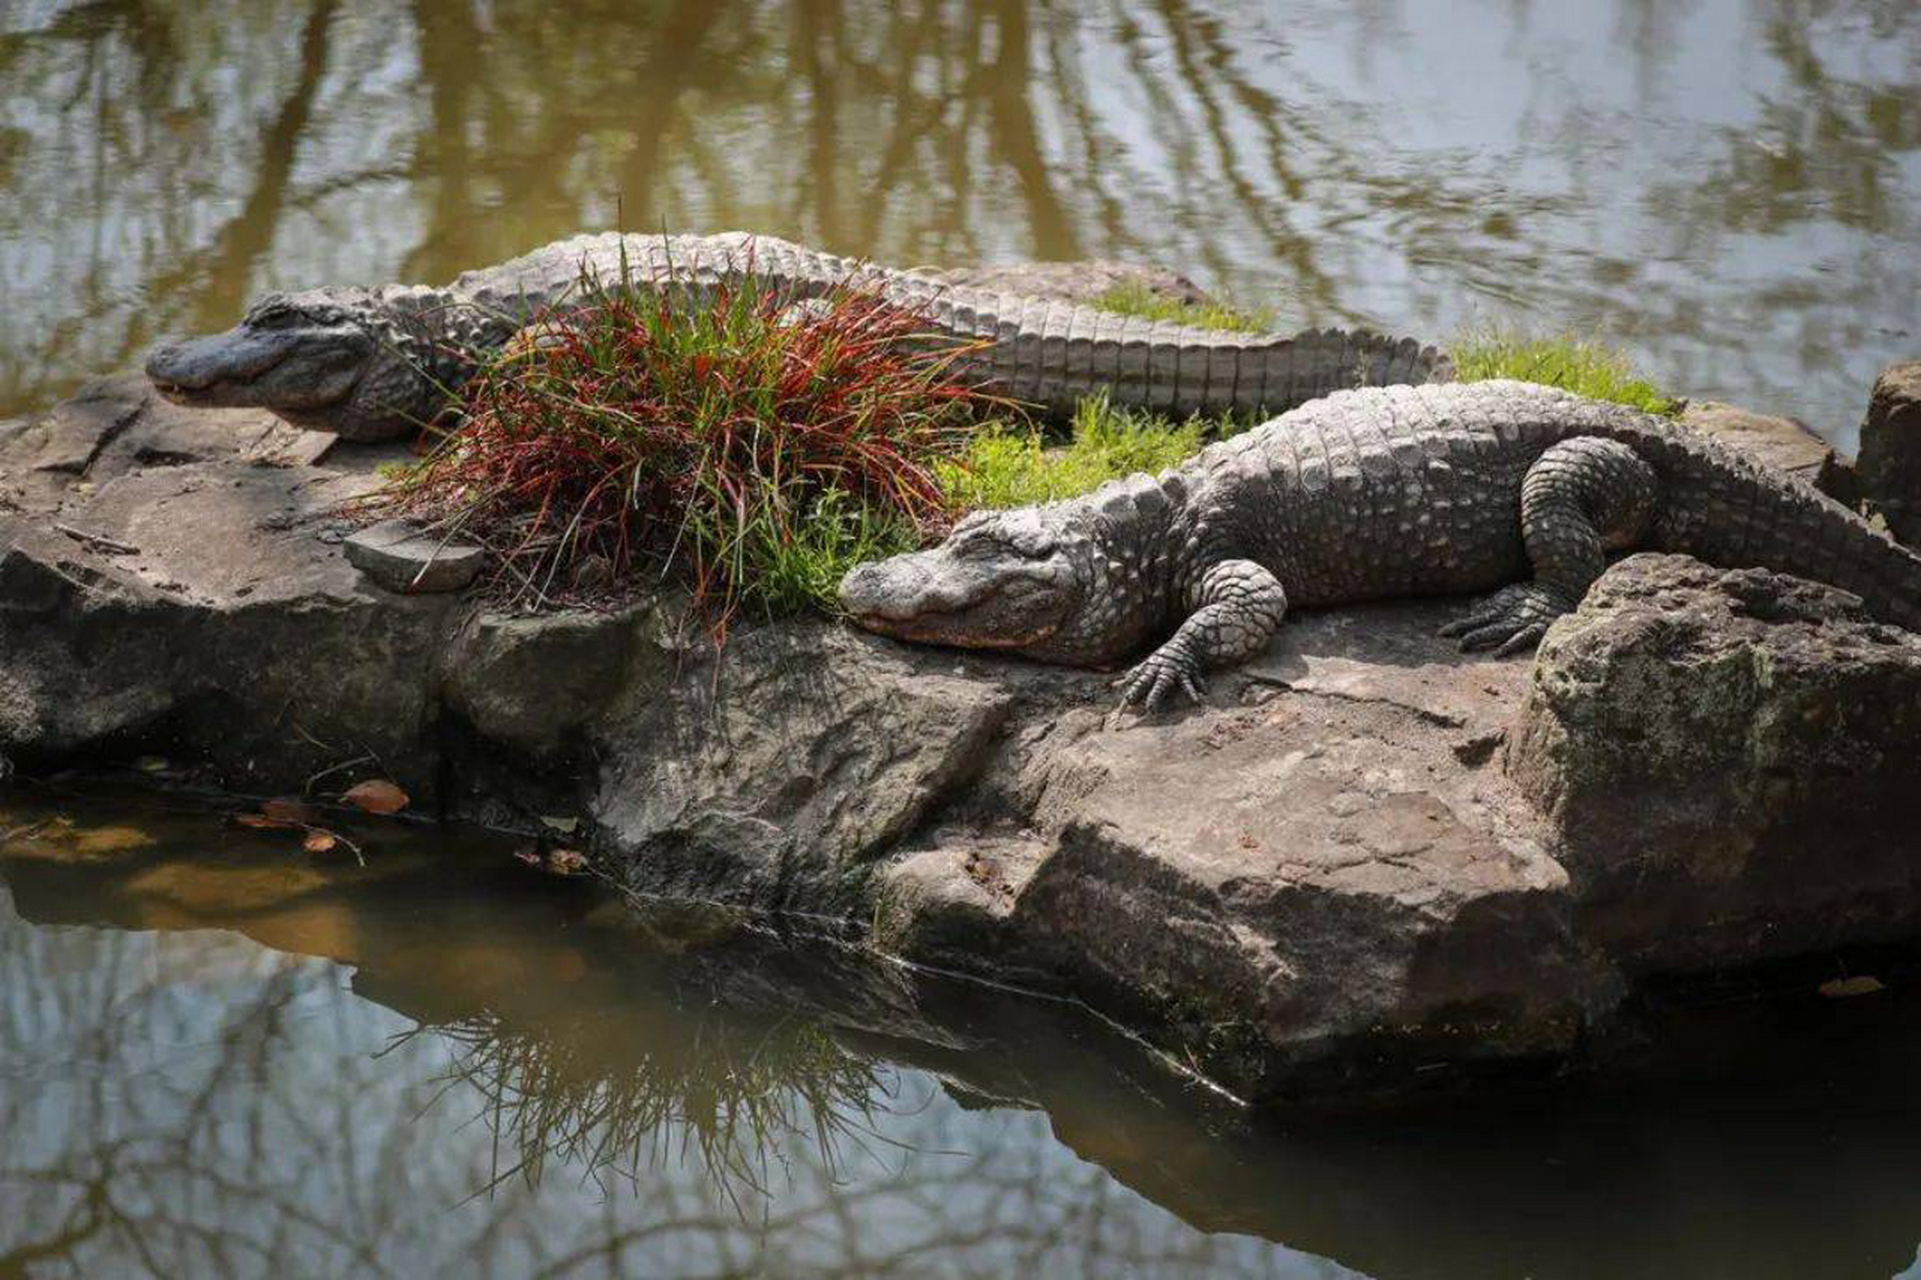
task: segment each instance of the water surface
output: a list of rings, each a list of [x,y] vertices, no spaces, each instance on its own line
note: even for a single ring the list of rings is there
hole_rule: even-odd
[[[441,279],[583,229],[761,230],[896,264],[1113,255],[1168,264],[1300,324],[1367,323],[1437,341],[1489,319],[1607,331],[1671,388],[1794,415],[1848,446],[1880,365],[1916,352],[1921,275],[1921,7],[1904,0],[1313,0],[1297,4],[1121,3],[662,0],[555,5],[543,0],[144,0],[140,3],[13,0],[0,6],[0,416],[45,404],[87,375],[130,363],[158,333],[223,327],[268,287]]]
[[[367,823],[353,828],[367,866],[198,811],[14,792],[0,814],[0,1276],[1262,1277],[1395,1280],[1921,1277],[1921,1006],[1909,985],[1854,1001],[1823,1001],[1797,978],[1768,1003],[1693,998],[1666,1013],[1661,1071],[1609,1089],[1526,1088],[1400,1113],[1250,1118],[1071,1008],[943,983],[680,908],[633,917],[586,887],[528,870],[499,839]]]

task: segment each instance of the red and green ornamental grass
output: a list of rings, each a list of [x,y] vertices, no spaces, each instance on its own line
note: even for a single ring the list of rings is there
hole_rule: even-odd
[[[495,554],[501,589],[535,604],[609,582],[679,580],[721,628],[744,604],[772,614],[833,600],[834,585],[852,563],[911,547],[951,515],[934,464],[960,454],[980,410],[996,403],[958,376],[959,348],[926,337],[917,318],[865,294],[846,292],[797,305],[750,280],[691,303],[665,290],[597,290],[594,303],[540,317],[464,388],[464,419],[425,460],[386,491],[381,503],[486,543]]]

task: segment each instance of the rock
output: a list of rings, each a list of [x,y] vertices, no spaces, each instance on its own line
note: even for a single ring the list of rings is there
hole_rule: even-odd
[[[267,466],[304,466],[316,464],[332,446],[333,436],[294,428],[264,410],[197,410],[174,405],[156,395],[142,373],[126,372],[97,379],[65,402],[0,436],[0,477],[16,485],[28,509],[47,509],[78,484],[99,485],[136,471],[208,462],[228,462]]]
[[[1103,731],[1098,711],[1071,712],[1026,750],[1025,769],[1040,776],[1028,838],[945,830],[886,870],[876,933],[882,945],[944,968],[978,969],[986,956],[999,976],[1071,991],[1136,1024],[1169,1024],[1175,1049],[1245,1096],[1381,1086],[1432,1062],[1464,1063],[1566,1053],[1582,1025],[1615,999],[1616,981],[1570,930],[1566,875],[1546,850],[1543,830],[1499,773],[1462,764],[1455,741],[1500,731],[1526,683],[1524,660],[1467,663],[1433,632],[1447,607],[1398,605],[1310,616],[1292,624],[1246,675],[1246,692],[1260,700]]]
[[[1539,663],[1462,655],[1432,633],[1460,602],[1403,602],[1292,617],[1265,654],[1216,681],[1207,705],[1108,727],[1109,676],[896,644],[815,620],[739,628],[719,650],[674,599],[540,616],[506,616],[455,594],[398,594],[369,584],[330,537],[341,505],[373,487],[384,453],[341,444],[312,466],[269,463],[233,436],[123,385],[0,433],[0,464],[27,481],[0,511],[0,753],[27,771],[159,756],[189,779],[262,795],[390,778],[426,812],[483,819],[591,851],[601,871],[636,894],[817,914],[896,956],[1084,1001],[1252,1100],[1359,1089],[1394,1092],[1521,1065],[1578,1062],[1644,974],[1723,968],[1794,950],[1892,936],[1921,922],[1908,798],[1918,783],[1917,639],[1865,620],[1844,594],[1768,574],[1723,574],[1677,558],[1637,557],[1612,570],[1583,609],[1557,627]],[[128,441],[165,439],[177,452],[122,452]]]
[[[917,268],[915,273],[935,277],[952,285],[1080,303],[1091,303],[1110,290],[1123,285],[1138,285],[1155,294],[1191,305],[1210,305],[1217,301],[1187,278],[1162,268],[1105,260],[1066,262],[1034,262],[945,269]]]
[[[1859,457],[1855,467],[1862,495],[1885,516],[1894,535],[1903,542],[1921,545],[1921,360],[1889,365],[1876,381],[1861,432]]]
[[[673,677],[676,645],[667,613],[653,600],[616,610],[520,616],[481,612],[464,622],[445,659],[442,693],[447,705],[482,738],[518,753],[540,768],[557,764],[584,748],[590,731],[628,703],[652,701]]]
[[[0,745],[26,769],[72,760],[95,765],[151,752],[196,761],[232,790],[264,792],[299,791],[310,775],[355,761],[385,760],[409,792],[432,795],[436,780],[432,755],[421,748],[432,728],[435,660],[445,647],[446,600],[404,599],[365,590],[338,550],[315,539],[313,526],[371,482],[373,477],[307,468],[260,467],[232,461],[138,468],[64,501],[57,523],[140,550],[114,555],[56,531],[44,516],[0,516]],[[357,775],[349,768],[330,775],[342,787]]]
[[[610,736],[594,808],[608,845],[631,886],[645,892],[723,899],[760,907],[812,908],[846,902],[873,858],[906,835],[976,767],[1011,703],[991,682],[952,676],[952,655],[917,653],[825,624],[801,624],[734,636],[712,662],[685,673]]]
[[[1555,623],[1541,649],[1505,762],[1509,774],[1555,824],[1559,858],[1572,878],[1584,932],[1628,970],[1707,968],[1912,932],[1921,922],[1921,835],[1914,824],[1921,766],[1921,636],[1868,620],[1855,596],[1765,570],[1721,571],[1679,556],[1637,555],[1612,567],[1575,613]]]
[[[1804,424],[1794,419],[1765,415],[1720,402],[1696,400],[1689,402],[1679,418],[1685,425],[1712,436],[1765,466],[1791,474],[1828,492],[1827,486],[1839,484],[1836,478],[1840,464],[1832,447]]]
[[[343,547],[347,560],[386,590],[409,594],[428,594],[460,591],[473,581],[484,565],[485,550],[477,544],[421,530],[409,521],[394,518],[360,530],[345,539]]]

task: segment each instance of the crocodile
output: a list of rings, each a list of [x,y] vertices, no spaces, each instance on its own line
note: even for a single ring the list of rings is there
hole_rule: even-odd
[[[1448,380],[1454,367],[1443,351],[1369,332],[1328,330],[1289,335],[1230,333],[1117,314],[1095,307],[957,286],[926,272],[893,269],[816,251],[773,237],[731,232],[704,236],[603,233],[565,239],[496,266],[464,273],[446,287],[326,288],[266,296],[229,332],[157,345],[148,358],[146,372],[160,394],[177,403],[213,407],[263,407],[296,425],[366,442],[399,437],[434,419],[487,351],[501,347],[536,314],[589,298],[584,282],[619,282],[698,296],[749,276],[798,304],[849,288],[870,292],[923,318],[930,338],[955,340],[964,377],[1059,416],[1090,392],[1106,388],[1115,402],[1176,415],[1280,412],[1344,386]]]
[[[1823,581],[1857,594],[1881,620],[1921,631],[1921,558],[1803,481],[1772,472],[1670,419],[1527,382],[1497,381],[1343,390],[1213,445],[1156,477],[1136,475],[1067,501],[966,516],[938,546],[857,567],[842,580],[840,599],[857,625],[909,641],[998,650],[1068,665],[1111,667],[1160,642],[1119,681],[1122,702],[1153,710],[1179,695],[1200,700],[1207,673],[1262,652],[1291,607],[1499,589],[1442,630],[1468,649],[1510,654],[1531,649],[1554,619],[1574,608],[1617,550],[1674,550],[1726,568],[1762,567]]]

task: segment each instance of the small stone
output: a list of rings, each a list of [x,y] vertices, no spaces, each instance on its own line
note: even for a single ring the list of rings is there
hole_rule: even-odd
[[[386,590],[414,594],[460,591],[472,582],[482,567],[484,552],[478,545],[423,532],[408,521],[395,519],[377,524],[347,537],[342,544],[349,562]]]

